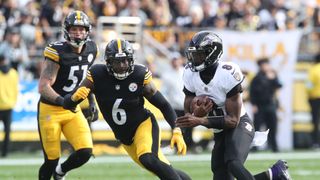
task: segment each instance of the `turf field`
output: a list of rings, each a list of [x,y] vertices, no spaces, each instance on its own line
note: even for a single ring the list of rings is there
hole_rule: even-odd
[[[80,168],[69,173],[66,179],[69,180],[88,180],[92,179],[97,180],[153,180],[157,179],[148,172],[135,165],[127,156],[100,156],[91,159],[89,163]],[[320,151],[308,152],[295,152],[279,153],[275,154],[266,152],[260,153],[251,153],[246,164],[246,165],[251,172],[256,173],[263,171],[277,160],[282,158],[288,160],[291,177],[295,180],[316,180],[320,179]],[[33,155],[19,155],[11,155],[5,159],[0,159],[0,180],[32,180],[37,179],[37,173],[39,166],[42,161],[41,155],[37,154]],[[210,154],[200,154],[202,155],[173,156],[167,156],[172,163],[174,167],[185,171],[195,180],[208,180],[212,179],[210,169]]]

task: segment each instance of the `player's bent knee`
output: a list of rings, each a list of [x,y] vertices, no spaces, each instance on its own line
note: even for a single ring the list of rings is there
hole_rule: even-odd
[[[92,155],[92,148],[84,148],[82,149],[78,149],[80,150],[76,151],[77,155],[78,156],[80,161],[82,162],[80,163],[85,163],[89,160]]]
[[[253,178],[249,171],[245,168],[244,164],[239,160],[231,160],[227,162],[227,168],[234,176],[238,178],[243,177],[245,177],[247,179],[251,179]]]
[[[151,153],[146,153],[142,155],[139,158],[139,160],[143,166],[147,169],[151,170],[155,169],[155,166],[159,160],[156,156]]]
[[[245,168],[244,167],[242,163],[238,160],[231,160],[227,162],[227,168],[232,171],[233,170],[237,170]]]

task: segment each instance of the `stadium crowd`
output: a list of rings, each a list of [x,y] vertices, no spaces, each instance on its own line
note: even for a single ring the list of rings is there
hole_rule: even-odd
[[[176,42],[180,41],[176,38],[175,29],[193,29],[209,27],[219,29],[228,29],[242,31],[275,30],[280,31],[291,29],[299,28],[303,29],[306,34],[316,31],[320,24],[320,13],[319,9],[320,2],[316,0],[295,0],[291,1],[279,0],[218,0],[214,1],[210,0],[86,0],[82,1],[76,0],[69,0],[65,1],[57,0],[6,0],[0,2],[0,39],[2,40],[0,46],[0,54],[4,55],[9,63],[19,71],[20,78],[25,80],[36,79],[39,77],[39,61],[43,59],[42,54],[43,49],[48,42],[61,39],[61,26],[64,18],[70,11],[75,9],[84,11],[88,15],[93,26],[93,36],[90,38],[94,39],[95,27],[98,17],[103,16],[137,16],[141,18],[145,29],[168,29],[172,36],[159,37],[157,34],[150,33],[170,50],[177,51],[182,51],[183,47]],[[318,34],[314,33],[310,37],[316,41],[318,38]]]

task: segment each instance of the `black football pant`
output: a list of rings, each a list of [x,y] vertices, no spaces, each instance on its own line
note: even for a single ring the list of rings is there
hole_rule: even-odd
[[[5,132],[3,143],[2,141],[1,156],[3,157],[7,156],[8,150],[9,149],[10,137],[12,116],[12,109],[8,110],[1,110],[0,113],[0,120],[2,120],[4,125],[4,134]]]
[[[320,116],[320,99],[309,99],[309,102],[311,109],[312,120],[313,126],[312,136],[313,144],[320,144],[319,140],[320,136],[319,128]]]
[[[254,135],[255,130],[252,121],[246,113],[245,115],[241,117],[238,126],[234,129],[225,130],[219,133],[215,133],[214,137],[215,143],[214,148],[212,152],[211,165],[212,171],[214,174],[214,180],[234,180],[235,178],[238,180],[270,180],[266,172],[259,173],[253,176],[244,166],[244,162],[245,162],[249,152]]]
[[[215,133],[214,136],[215,143],[214,148],[212,152],[211,165],[212,171],[214,175],[214,180],[234,180],[234,177],[239,180],[250,179],[255,179],[248,170],[243,165],[248,155],[250,148],[254,135],[255,130],[253,124],[248,115],[243,115],[240,119],[238,126],[234,129],[225,130],[219,133]]]

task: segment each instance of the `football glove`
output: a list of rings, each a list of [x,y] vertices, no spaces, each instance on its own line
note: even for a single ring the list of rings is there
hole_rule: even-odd
[[[71,111],[75,113],[76,111],[77,102],[72,101],[71,98],[72,95],[71,94],[67,94],[64,98],[63,104],[63,108]]]
[[[90,92],[90,89],[86,87],[80,87],[80,88],[76,90],[76,92],[72,94],[68,94],[64,97],[63,108],[66,109],[71,110],[69,111],[75,112],[77,104],[79,103],[87,97]]]
[[[89,122],[93,122],[97,120],[98,120],[98,116],[99,112],[97,107],[95,103],[90,103],[89,106],[89,117],[88,115],[87,119]]]
[[[175,145],[176,145],[178,154],[180,154],[185,155],[187,150],[187,147],[183,138],[182,133],[180,128],[174,128],[171,140],[170,145],[173,150],[174,146]]]
[[[71,95],[71,100],[75,102],[79,102],[77,101],[86,99],[90,92],[90,89],[86,87],[79,87],[81,88],[77,89],[75,93],[73,93],[72,97]]]

